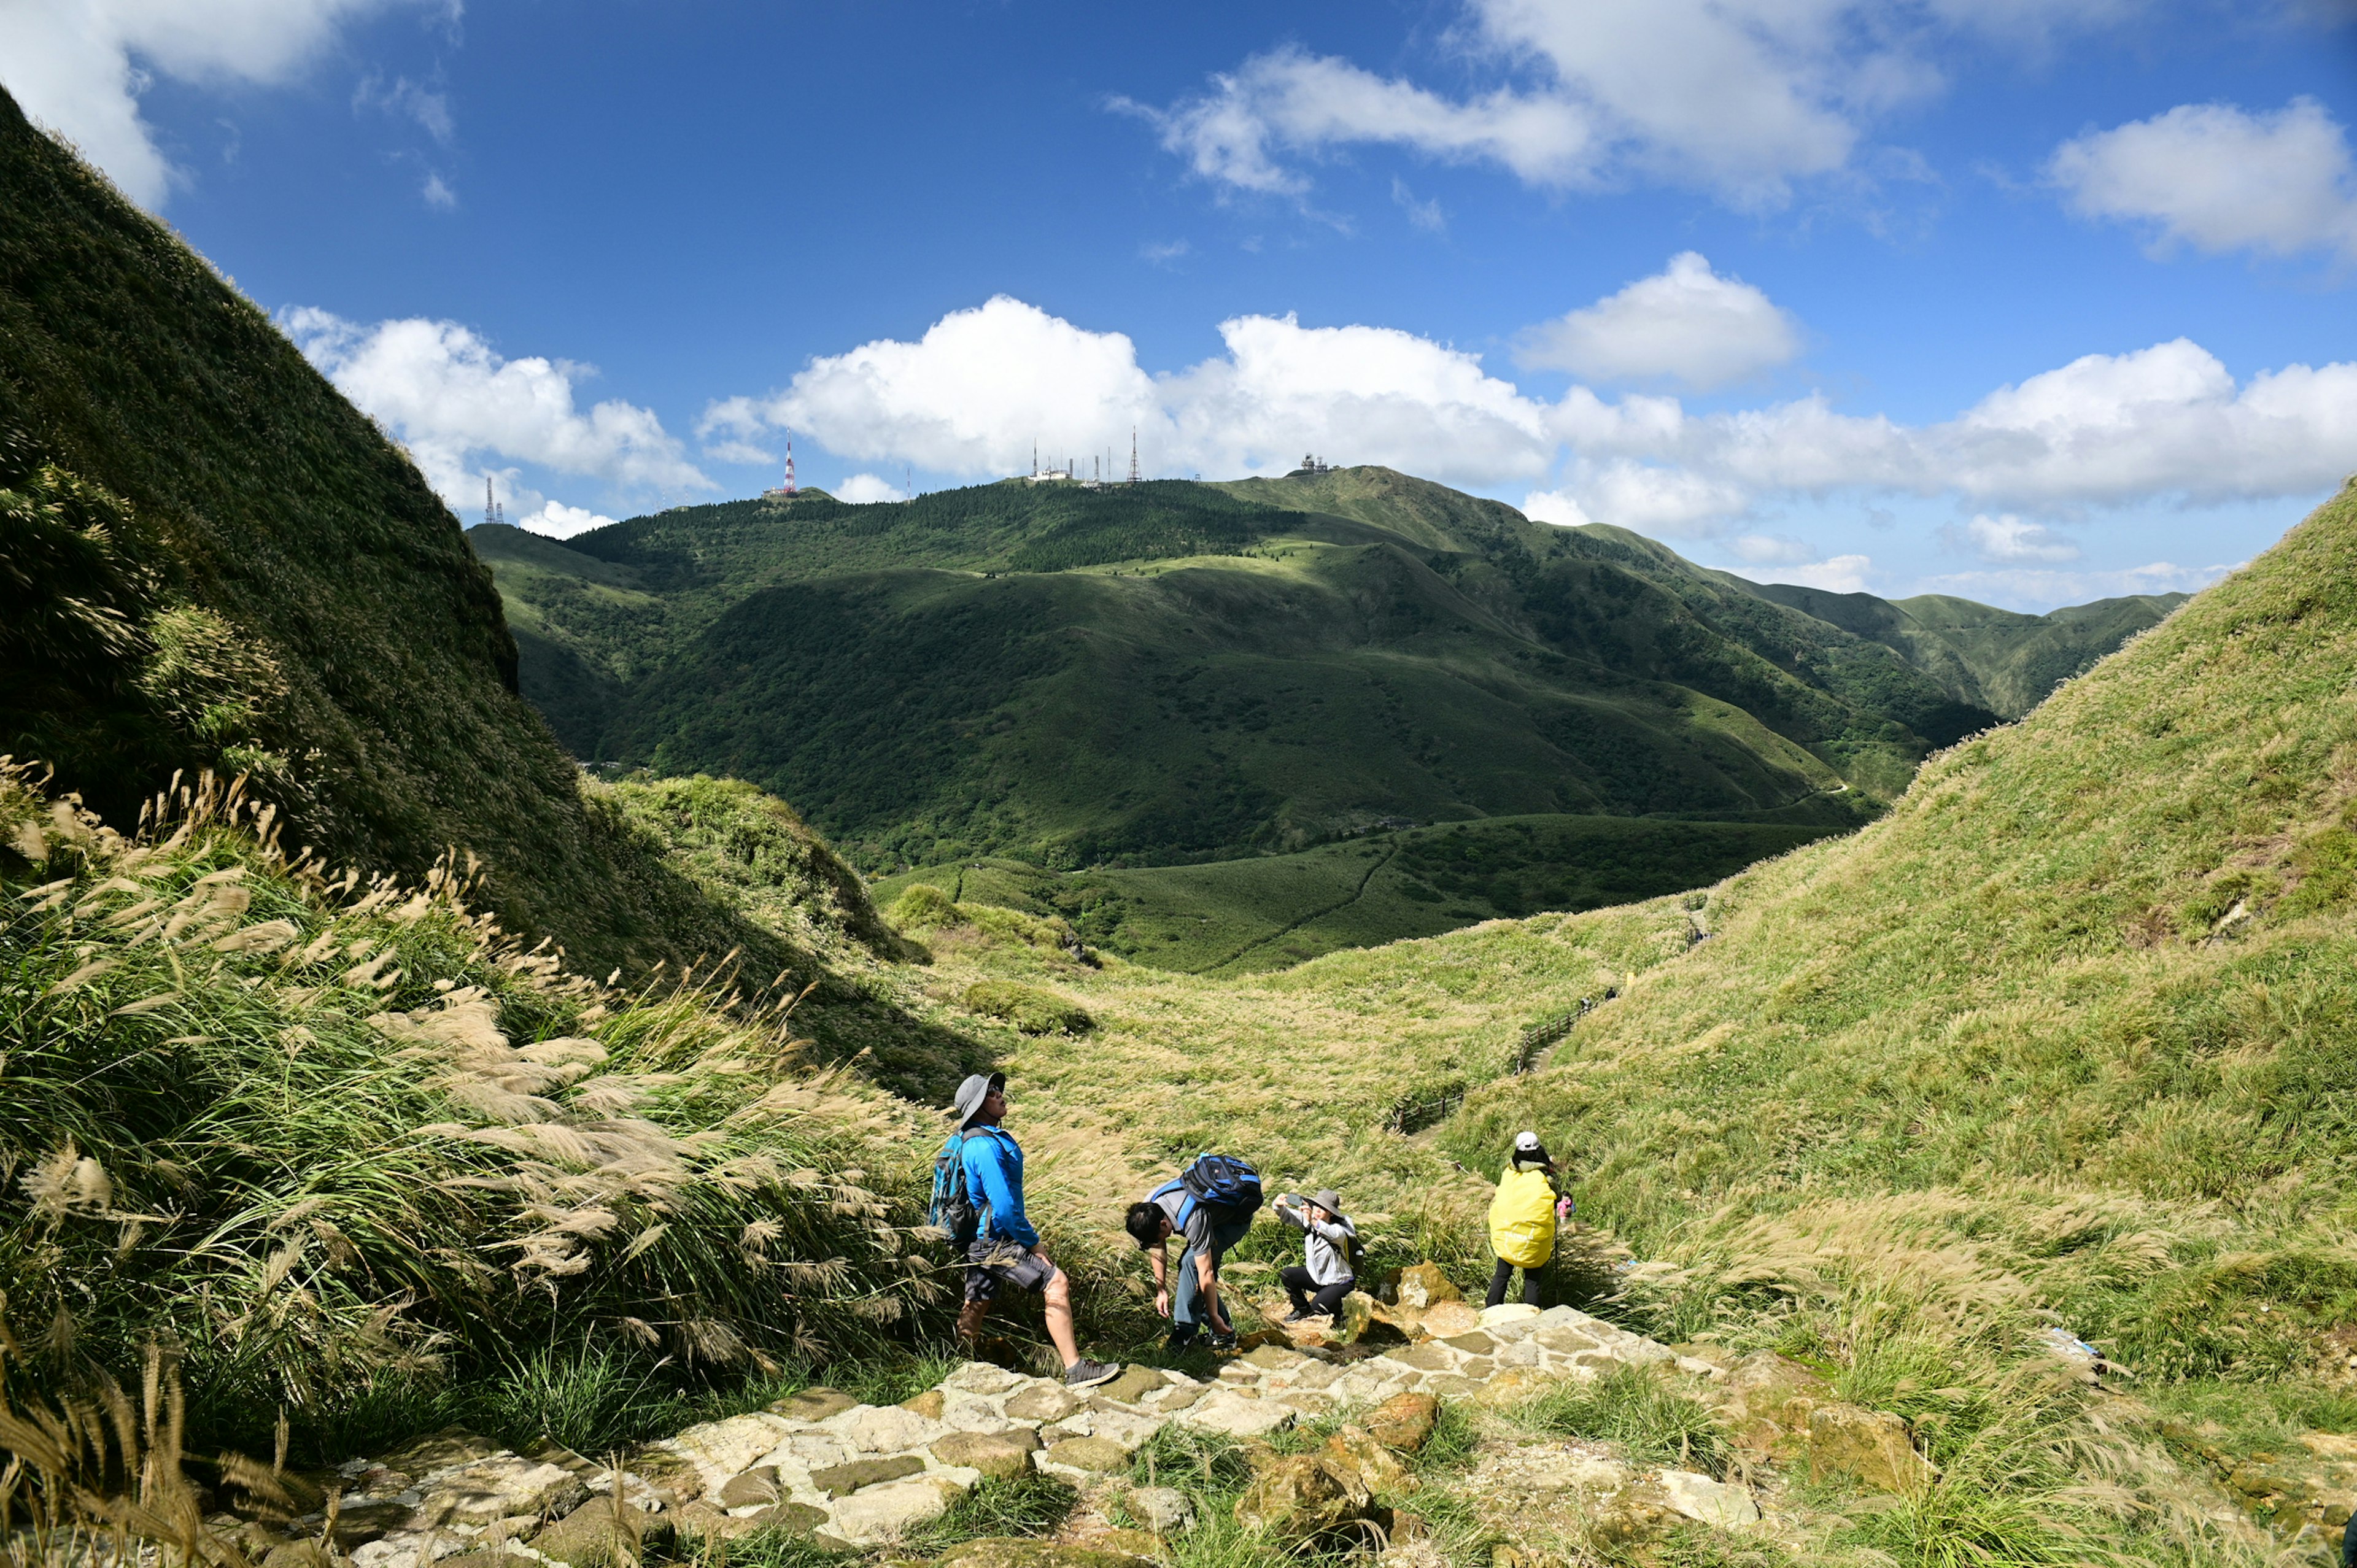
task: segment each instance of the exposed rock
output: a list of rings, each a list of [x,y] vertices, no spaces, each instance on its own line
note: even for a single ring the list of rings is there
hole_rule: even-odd
[[[1723,1483],[1698,1473],[1663,1469],[1657,1479],[1671,1507],[1687,1518],[1729,1530],[1744,1530],[1759,1520],[1761,1511],[1747,1488]]]
[[[1405,1368],[1421,1371],[1448,1371],[1458,1366],[1458,1358],[1438,1341],[1418,1344],[1386,1353],[1381,1359]]]
[[[670,1522],[627,1505],[618,1508],[608,1498],[581,1508],[533,1537],[530,1545],[544,1558],[570,1568],[635,1568],[651,1534],[670,1535]]]
[[[1043,1540],[1017,1538],[986,1538],[959,1543],[936,1560],[935,1568],[1150,1568],[1154,1559],[1123,1552]]]
[[[1567,1355],[1598,1348],[1599,1342],[1590,1335],[1570,1324],[1542,1324],[1528,1336],[1529,1342],[1544,1349]]]
[[[1437,1265],[1427,1262],[1415,1264],[1402,1270],[1397,1283],[1396,1298],[1399,1305],[1422,1312],[1439,1302],[1463,1302],[1463,1293],[1450,1281]]]
[[[1020,1420],[1048,1423],[1059,1421],[1081,1409],[1085,1402],[1079,1395],[1058,1385],[1040,1381],[1010,1398],[1004,1408],[1009,1417]]]
[[[1447,1337],[1444,1342],[1450,1348],[1470,1356],[1487,1356],[1497,1348],[1499,1342],[1494,1337],[1475,1329],[1463,1334]]]
[[[754,1465],[780,1445],[794,1431],[785,1419],[771,1413],[758,1412],[695,1425],[655,1447],[680,1455],[702,1474],[707,1486],[713,1487]]]
[[[1354,1290],[1342,1298],[1325,1337],[1329,1344],[1340,1347],[1357,1343],[1372,1323],[1376,1303],[1366,1292]]]
[[[1126,1468],[1133,1450],[1104,1437],[1082,1436],[1053,1443],[1039,1453],[1035,1463],[1043,1470],[1060,1470],[1090,1474],[1109,1474]]]
[[[766,1409],[772,1413],[791,1421],[816,1423],[856,1406],[859,1402],[845,1391],[823,1385],[811,1387],[771,1402]]]
[[[1296,1350],[1279,1345],[1268,1344],[1254,1348],[1242,1358],[1243,1361],[1266,1371],[1282,1369],[1301,1366],[1310,1359]]]
[[[1375,1568],[1450,1568],[1450,1560],[1429,1537],[1419,1537],[1402,1541],[1394,1537],[1394,1542],[1373,1558]]]
[[[1365,1517],[1372,1499],[1354,1471],[1342,1471],[1318,1455],[1282,1455],[1260,1469],[1235,1506],[1235,1519],[1246,1529],[1279,1543],[1299,1544],[1339,1536],[1347,1527]]]
[[[587,1485],[562,1466],[535,1463],[504,1452],[435,1475],[419,1487],[421,1498],[406,1524],[413,1530],[452,1525],[484,1525],[522,1516],[536,1520],[562,1516],[587,1498]]]
[[[899,1407],[931,1420],[940,1420],[943,1413],[946,1396],[942,1391],[937,1388],[918,1394],[908,1400],[901,1402]]]
[[[1806,1441],[1811,1464],[1819,1470],[1845,1474],[1873,1489],[1899,1493],[1912,1492],[1930,1483],[1934,1470],[1913,1448],[1906,1423],[1897,1415],[1849,1404],[1821,1405],[1809,1412]]]
[[[909,1455],[891,1457],[865,1459],[811,1472],[811,1487],[830,1498],[841,1498],[865,1487],[898,1480],[924,1471],[923,1461]]]
[[[1133,1488],[1123,1501],[1130,1516],[1149,1530],[1165,1535],[1185,1531],[1194,1521],[1193,1505],[1185,1492],[1174,1487],[1157,1486]]]
[[[1167,1384],[1168,1377],[1157,1369],[1141,1365],[1130,1365],[1114,1379],[1090,1391],[1093,1397],[1121,1404],[1135,1404],[1147,1393]]]
[[[1014,1478],[1031,1472],[1030,1455],[1041,1446],[1039,1438],[1032,1430],[1017,1426],[999,1433],[955,1432],[935,1441],[929,1451],[944,1465],[970,1467],[996,1478]]]
[[[940,1516],[962,1490],[951,1480],[935,1475],[869,1487],[835,1501],[831,1508],[831,1523],[824,1531],[852,1545],[862,1546],[898,1539],[909,1530]]]
[[[778,1466],[769,1464],[739,1474],[730,1478],[719,1490],[716,1500],[720,1508],[732,1509],[772,1503],[780,1496],[781,1489]]]
[[[1384,1447],[1400,1452],[1414,1452],[1420,1449],[1434,1430],[1439,1402],[1428,1393],[1406,1392],[1389,1397],[1369,1413],[1364,1425],[1371,1435]]]
[[[860,1452],[878,1455],[899,1453],[924,1445],[944,1433],[942,1423],[897,1406],[880,1407],[856,1405],[821,1422],[821,1429],[835,1435]]]
[[[1485,1329],[1506,1324],[1536,1319],[1540,1315],[1540,1308],[1522,1303],[1504,1303],[1495,1307],[1486,1307],[1480,1313],[1479,1325]]]
[[[743,1516],[731,1515],[703,1501],[686,1503],[670,1516],[678,1537],[724,1542],[780,1525],[800,1521],[799,1528],[809,1529],[825,1521],[823,1511],[802,1505],[781,1505]],[[782,1509],[787,1511],[788,1519],[774,1520],[770,1517]]]
[[[963,1364],[940,1385],[944,1389],[985,1397],[1003,1393],[1026,1380],[1020,1375],[986,1362],[969,1361]]]
[[[263,1560],[264,1568],[340,1568],[339,1560],[332,1548],[317,1540],[283,1541],[271,1548]]]
[[[1335,1407],[1335,1401],[1327,1394],[1313,1390],[1297,1389],[1266,1396],[1301,1414],[1314,1418],[1331,1413]]]
[[[1329,1437],[1322,1452],[1329,1464],[1352,1471],[1369,1492],[1392,1494],[1407,1488],[1410,1480],[1405,1468],[1388,1448],[1363,1428],[1347,1424]]]
[[[1195,1429],[1214,1432],[1239,1438],[1258,1437],[1286,1425],[1294,1420],[1296,1412],[1277,1402],[1249,1398],[1238,1391],[1221,1388],[1176,1415],[1177,1423]]]
[[[1439,1301],[1423,1311],[1419,1327],[1427,1336],[1443,1338],[1470,1332],[1478,1327],[1480,1319],[1477,1310],[1462,1301]]]

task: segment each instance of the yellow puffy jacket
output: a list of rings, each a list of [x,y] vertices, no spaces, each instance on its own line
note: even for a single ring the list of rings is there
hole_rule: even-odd
[[[1521,1268],[1542,1268],[1553,1259],[1556,1230],[1555,1196],[1544,1168],[1509,1168],[1500,1180],[1489,1214],[1492,1251],[1499,1259]]]

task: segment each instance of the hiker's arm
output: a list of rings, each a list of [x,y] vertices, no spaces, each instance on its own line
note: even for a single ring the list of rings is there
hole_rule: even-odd
[[[1157,1315],[1167,1318],[1170,1314],[1169,1294],[1168,1281],[1167,1244],[1157,1243],[1150,1250],[1149,1256],[1156,1288],[1154,1300]]]
[[[1280,1196],[1272,1207],[1275,1214],[1281,1221],[1297,1230],[1307,1230],[1308,1226],[1306,1201],[1294,1193]]]

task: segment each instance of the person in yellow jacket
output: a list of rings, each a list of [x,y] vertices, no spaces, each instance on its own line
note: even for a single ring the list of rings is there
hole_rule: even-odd
[[[1501,1175],[1489,1214],[1491,1245],[1497,1260],[1484,1305],[1490,1308],[1503,1304],[1515,1268],[1523,1270],[1523,1303],[1539,1306],[1544,1276],[1554,1254],[1558,1221],[1573,1212],[1573,1199],[1561,1194],[1555,1183],[1555,1167],[1533,1130],[1518,1133],[1506,1168]]]

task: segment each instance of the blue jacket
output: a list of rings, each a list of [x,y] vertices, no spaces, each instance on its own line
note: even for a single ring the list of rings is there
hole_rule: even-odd
[[[985,1213],[979,1237],[1013,1241],[1028,1249],[1038,1244],[1039,1237],[1024,1214],[1023,1199],[1023,1155],[1016,1140],[1001,1128],[974,1128],[952,1137],[964,1139],[961,1152],[970,1194]]]

